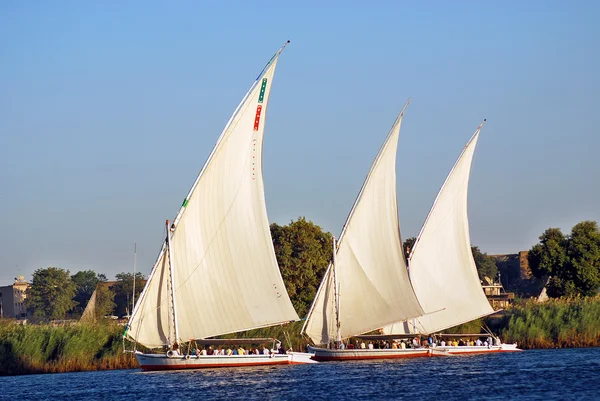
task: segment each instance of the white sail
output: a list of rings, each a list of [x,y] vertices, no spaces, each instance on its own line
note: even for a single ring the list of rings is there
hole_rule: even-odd
[[[174,224],[170,245],[174,284],[176,315],[172,319],[168,313],[169,296],[164,292],[168,273],[168,259],[163,252],[133,313],[129,325],[129,336],[142,344],[152,346],[170,344],[169,337],[174,334],[156,329],[163,322],[177,321],[179,339],[185,341],[278,324],[298,319],[285,288],[277,263],[271,239],[264,195],[262,168],[262,148],[265,117],[272,81],[280,50],[255,82],[230,120],[186,199]]]
[[[417,319],[388,326],[382,329],[385,334],[423,333],[428,334],[461,324],[494,313],[482,289],[471,250],[467,210],[468,181],[474,152],[482,124],[478,128],[463,150],[441,189],[418,237],[409,260],[410,279],[416,294],[423,309],[432,312]]]
[[[171,344],[175,339],[173,308],[170,296],[169,270],[168,253],[165,248],[161,253],[157,262],[137,303],[129,323],[129,336],[138,342],[150,348],[159,347],[166,344]]]
[[[404,108],[390,131],[373,164],[341,234],[336,255],[336,273],[339,291],[340,327],[341,337],[346,338],[379,328],[390,323],[423,314],[409,281],[400,238],[396,190],[396,152],[401,122],[403,117]],[[317,344],[326,344],[336,339],[336,319],[334,281],[331,265],[326,273],[310,311],[303,330]]]

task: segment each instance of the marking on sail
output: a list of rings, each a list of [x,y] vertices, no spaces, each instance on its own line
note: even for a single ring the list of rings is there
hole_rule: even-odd
[[[264,96],[265,91],[267,83],[267,78],[263,78],[260,92],[258,102],[261,103],[263,102]]]
[[[254,131],[258,131],[259,124],[260,122],[260,118],[262,110],[262,105],[259,104],[257,107],[255,118],[254,127]]]
[[[256,145],[257,141],[255,137],[252,142],[252,180],[255,180],[256,178],[255,164],[256,158]]]

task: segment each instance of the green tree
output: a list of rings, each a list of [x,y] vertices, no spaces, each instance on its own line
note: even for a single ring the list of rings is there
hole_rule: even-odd
[[[133,289],[133,274],[124,272],[116,275],[116,283],[113,288],[115,294],[114,301],[116,305],[114,312],[117,316],[122,316],[132,312],[131,298]],[[139,296],[142,291],[145,284],[145,278],[142,273],[137,272],[135,276],[135,287],[136,293],[135,298],[139,300]]]
[[[565,237],[558,228],[547,229],[539,238],[541,242],[533,246],[528,255],[528,262],[534,277],[549,277],[546,289],[549,297],[572,296],[582,295],[587,296],[596,294],[600,285],[600,231],[595,221],[583,221],[573,227],[570,235]]]
[[[405,240],[403,244],[403,248],[406,260],[407,262],[411,253],[413,248],[416,241],[416,237],[410,237]]]
[[[597,294],[600,287],[600,231],[595,221],[583,221],[573,227],[566,247],[566,251],[568,263],[569,275],[572,279],[577,290],[582,296],[589,296]]]
[[[98,283],[106,281],[106,276],[103,274],[97,274],[91,270],[80,271],[70,277],[76,286],[76,292],[74,300],[77,304],[73,310],[73,314],[81,314],[83,311],[98,284]]]
[[[77,304],[73,300],[76,290],[76,286],[69,275],[69,271],[55,267],[48,267],[50,268],[39,269],[34,272],[31,285],[27,291],[26,306],[34,311],[34,316],[50,319],[64,319],[66,315]]]
[[[479,279],[485,281],[485,277],[489,278],[492,282],[495,281],[498,271],[498,269],[494,258],[490,256],[486,253],[482,253],[477,246],[471,246],[471,249],[475,263],[477,268]]]
[[[96,299],[95,314],[96,320],[104,316],[108,316],[112,315],[115,309],[116,305],[114,301],[115,293],[111,290],[105,285],[98,285],[96,292]]]
[[[563,234],[559,228],[549,228],[539,237],[540,243],[534,245],[528,254],[528,258],[529,266],[534,276],[540,278],[547,276],[553,276],[563,269],[567,260],[566,255],[566,249],[567,239]]]
[[[287,291],[299,316],[305,316],[311,304],[332,256],[332,235],[324,231],[317,225],[300,216],[297,221],[291,221],[289,225],[280,226],[275,223],[271,224],[270,228],[276,256]]]

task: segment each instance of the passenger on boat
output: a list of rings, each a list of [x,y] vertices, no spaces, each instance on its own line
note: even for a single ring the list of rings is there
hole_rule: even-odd
[[[497,346],[501,346],[502,343],[499,337],[496,337],[495,340],[495,345]]]
[[[263,345],[262,353],[265,355],[269,355],[270,353],[268,349],[264,346]]]
[[[281,345],[278,350],[278,353],[281,354],[286,354],[286,351],[283,345]]]
[[[233,353],[233,352],[229,347],[225,352],[225,353],[227,356],[231,356]]]
[[[371,350],[374,349],[374,347],[372,343],[370,342],[369,341],[368,348],[369,349]]]
[[[391,348],[394,349],[398,349],[398,346],[396,341],[393,341],[392,346]]]
[[[416,338],[413,338],[412,343],[412,348],[420,348],[419,340],[418,337],[414,337]]]
[[[400,348],[402,349],[406,349],[406,344],[403,339],[400,344]]]
[[[245,355],[246,353],[245,349],[243,347],[239,347],[238,350],[238,354],[241,355]]]
[[[350,342],[348,345],[348,349],[353,349],[355,348],[354,344]]]
[[[254,354],[256,355],[260,355],[260,352],[258,348],[255,348],[254,350]]]
[[[446,344],[445,340],[442,339],[440,342],[440,346],[444,347]]]
[[[365,341],[361,342],[360,347],[362,349],[366,349],[366,346],[364,342]]]

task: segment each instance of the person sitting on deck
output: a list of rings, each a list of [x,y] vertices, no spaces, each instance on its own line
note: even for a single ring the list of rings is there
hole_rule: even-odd
[[[368,348],[369,349],[371,350],[374,349],[374,347],[372,343],[370,342],[369,341]]]
[[[444,347],[446,344],[445,340],[442,339],[440,342],[440,346]]]
[[[419,340],[418,337],[414,337],[416,338],[413,338],[412,343],[412,348],[420,348]]]
[[[366,349],[366,346],[364,342],[365,341],[361,342],[360,347],[362,349]]]
[[[241,355],[245,355],[246,353],[245,349],[243,347],[239,347],[241,348],[238,348],[238,354]]]
[[[392,346],[391,348],[394,349],[398,349],[398,346],[396,341],[393,341]]]
[[[476,346],[482,346],[482,342],[481,339],[478,338],[475,343]]]
[[[348,347],[348,349],[355,349],[355,345],[351,342],[349,342]]]
[[[263,345],[262,353],[265,355],[269,355],[270,353],[268,349],[264,346]]]
[[[406,344],[403,339],[400,343],[400,348],[402,349],[406,349]]]
[[[233,347],[233,350],[232,355],[239,355],[238,349],[237,347]]]
[[[495,345],[497,346],[501,346],[502,344],[502,343],[499,337],[496,337],[495,340]]]
[[[254,354],[256,355],[260,355],[260,352],[258,348],[255,348],[254,350]]]
[[[233,352],[232,351],[229,347],[225,352],[225,353],[227,356],[231,356]]]
[[[278,350],[278,353],[281,354],[286,354],[286,350],[283,345],[281,345]]]

